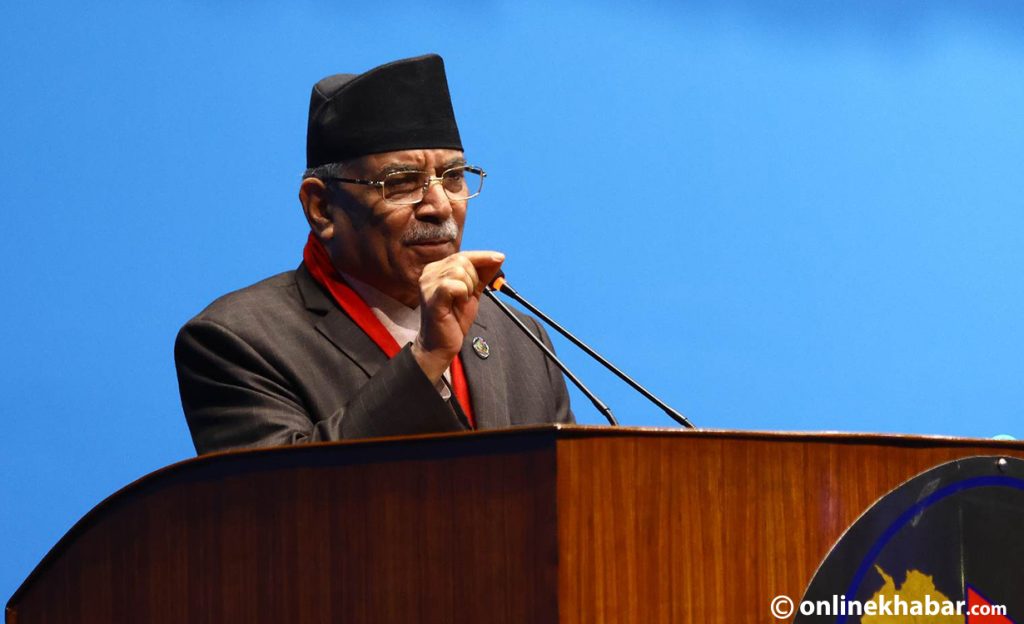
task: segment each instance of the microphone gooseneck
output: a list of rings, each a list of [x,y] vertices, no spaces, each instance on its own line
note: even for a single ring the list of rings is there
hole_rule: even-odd
[[[484,288],[484,295],[491,299],[505,315],[509,317],[523,333],[527,335],[532,342],[541,349],[546,356],[566,375],[593,404],[612,426],[617,426],[618,422],[607,405],[603,402],[578,379],[540,339],[516,316],[513,311],[496,296],[492,288],[489,286]]]
[[[510,286],[504,276],[503,272],[499,271],[498,275],[492,280],[490,287],[503,293],[515,300],[541,319],[575,345],[585,352],[658,407],[681,426],[688,428],[695,429],[695,425],[681,413],[669,406],[602,356],[524,298],[514,289]]]

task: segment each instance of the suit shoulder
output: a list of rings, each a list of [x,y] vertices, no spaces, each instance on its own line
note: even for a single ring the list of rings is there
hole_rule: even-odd
[[[478,317],[481,323],[488,327],[514,327],[513,323],[499,307],[487,297],[482,298],[478,313]],[[532,316],[517,309],[512,306],[508,306],[516,317],[532,329],[539,330],[542,334],[545,333],[543,326]]]
[[[204,321],[211,322],[233,330],[238,330],[247,326],[271,324],[301,314],[304,309],[303,300],[296,281],[296,271],[288,271],[270,277],[251,285],[223,295],[215,300],[189,321],[188,325]]]

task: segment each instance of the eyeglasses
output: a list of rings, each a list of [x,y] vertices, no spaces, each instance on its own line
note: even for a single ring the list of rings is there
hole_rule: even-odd
[[[445,170],[439,177],[429,172],[419,171],[400,171],[388,173],[380,180],[370,180],[334,177],[328,179],[345,183],[373,186],[380,188],[384,201],[393,204],[408,205],[420,203],[423,199],[428,188],[435,181],[439,182],[448,198],[454,201],[464,201],[475,197],[480,194],[486,173],[483,169],[469,165],[462,165]]]

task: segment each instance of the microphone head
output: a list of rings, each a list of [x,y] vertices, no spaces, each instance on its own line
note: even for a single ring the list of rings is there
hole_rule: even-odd
[[[507,283],[505,279],[504,272],[499,269],[498,273],[492,280],[489,285],[493,290],[501,291],[503,286]]]

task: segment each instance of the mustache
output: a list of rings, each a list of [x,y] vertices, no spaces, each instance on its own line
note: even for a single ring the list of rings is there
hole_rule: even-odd
[[[450,218],[441,223],[433,223],[421,221],[414,221],[402,237],[402,242],[406,244],[413,244],[425,242],[433,242],[446,241],[451,242],[455,241],[459,233],[459,229],[454,219]]]

